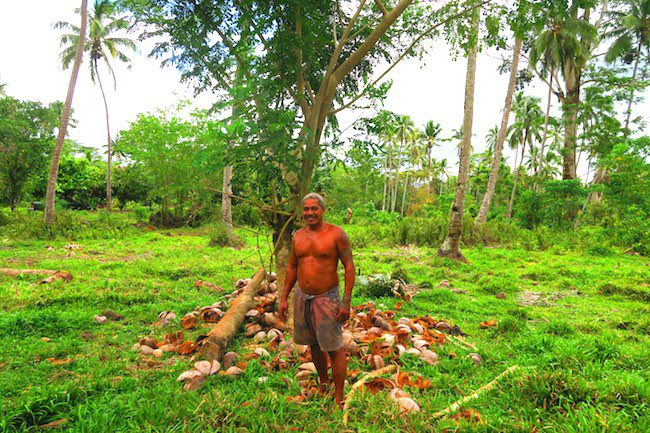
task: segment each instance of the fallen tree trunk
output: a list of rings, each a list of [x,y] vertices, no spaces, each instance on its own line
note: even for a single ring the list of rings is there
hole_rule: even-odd
[[[231,341],[237,333],[245,319],[246,312],[255,307],[254,297],[260,289],[263,281],[266,277],[266,273],[264,269],[260,269],[254,276],[252,280],[238,296],[233,300],[232,304],[223,317],[209,333],[207,337],[201,341],[200,355],[209,360],[220,360],[229,346]]]
[[[41,284],[50,283],[60,279],[66,281],[72,281],[72,275],[69,271],[55,270],[24,269],[0,268],[0,273],[6,275],[14,277],[21,275],[39,275],[46,274],[50,276],[40,281]]]

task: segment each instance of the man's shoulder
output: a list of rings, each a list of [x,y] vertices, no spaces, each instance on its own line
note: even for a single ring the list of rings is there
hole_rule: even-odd
[[[332,224],[328,224],[328,230],[333,234],[339,237],[347,236],[343,228],[339,226]]]

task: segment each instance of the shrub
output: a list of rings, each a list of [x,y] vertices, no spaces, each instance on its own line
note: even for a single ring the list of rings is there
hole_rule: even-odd
[[[4,226],[10,223],[10,219],[0,208],[0,226]]]
[[[395,282],[386,275],[380,274],[375,274],[367,277],[358,277],[357,283],[360,288],[359,292],[362,295],[374,298],[384,297],[388,297],[392,296],[392,290]]]
[[[16,212],[11,223],[3,227],[0,233],[19,239],[43,239],[51,240],[56,239],[71,240],[117,238],[128,236],[139,231],[132,223],[127,214],[110,214],[105,212],[72,211],[66,210],[57,210],[54,222],[51,226],[46,226],[43,222],[43,214],[39,212]]]
[[[398,267],[393,270],[393,271],[391,275],[391,279],[394,280],[398,280],[403,282],[407,284],[411,281],[406,271],[402,268]]]
[[[238,237],[223,223],[219,222],[214,224],[208,229],[209,241],[209,246],[214,247],[227,247],[239,248],[243,246],[244,242]]]

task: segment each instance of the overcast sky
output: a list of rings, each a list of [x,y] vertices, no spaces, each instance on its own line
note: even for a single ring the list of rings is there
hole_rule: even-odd
[[[79,24],[79,17],[73,12],[81,3],[77,0],[3,0],[0,18],[0,83],[6,83],[5,91],[9,95],[20,99],[41,101],[45,103],[65,99],[70,72],[61,70],[60,62],[59,30],[52,29],[53,22],[61,20]],[[422,127],[429,119],[442,124],[445,137],[451,136],[451,129],[459,128],[462,122],[466,62],[464,58],[453,61],[446,46],[439,42],[424,57],[425,65],[418,61],[405,61],[386,76],[394,81],[384,108],[412,117],[417,125]],[[180,75],[174,68],[160,68],[160,60],[148,58],[149,46],[141,43],[140,51],[132,56],[132,68],[128,70],[118,62],[113,61],[117,77],[117,91],[107,85],[112,133],[126,128],[137,114],[171,106],[181,99],[192,99],[198,106],[207,107],[214,99],[214,95],[204,94],[194,99],[192,90],[180,82]],[[507,75],[500,75],[497,71],[500,53],[489,51],[478,56],[475,98],[473,147],[476,153],[485,149],[484,138],[489,128],[499,123],[507,84]],[[69,136],[84,145],[98,147],[105,145],[106,136],[103,104],[99,88],[91,82],[87,60],[85,56],[73,100],[74,117],[78,120],[78,127],[69,131]],[[434,158],[447,158],[453,164],[457,161],[455,144],[447,142],[435,150]],[[542,98],[542,106],[545,107],[546,89],[538,81],[527,88],[526,93]],[[650,102],[645,102],[635,108],[634,115],[650,116]],[[341,127],[346,128],[359,114],[347,112],[341,118]],[[584,174],[585,167],[581,167],[578,174]]]

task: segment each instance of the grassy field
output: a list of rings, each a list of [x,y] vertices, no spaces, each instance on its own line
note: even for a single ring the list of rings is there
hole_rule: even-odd
[[[650,431],[650,261],[645,257],[620,254],[599,256],[552,249],[544,252],[482,247],[464,250],[472,265],[459,264],[435,258],[435,251],[427,248],[368,246],[354,251],[356,265],[362,274],[389,273],[399,266],[413,281],[430,287],[419,292],[398,314],[411,318],[426,314],[459,326],[478,348],[484,364],[476,367],[466,355],[471,351],[449,343],[436,350],[442,362],[432,367],[415,358],[405,358],[403,370],[419,372],[434,384],[428,391],[409,390],[422,411],[402,416],[386,393],[363,394],[353,401],[347,430],[342,423],[342,414],[328,398],[318,397],[301,404],[286,401],[300,391],[292,370],[270,373],[253,359],[238,380],[216,375],[199,392],[184,392],[175,378],[192,365],[188,358],[176,355],[157,359],[131,352],[131,346],[145,335],[160,337],[166,332],[151,326],[160,311],[173,310],[179,317],[199,306],[215,303],[224,296],[193,285],[198,278],[231,289],[236,279],[250,276],[259,266],[258,244],[267,258],[268,240],[241,231],[247,245],[239,250],[209,247],[206,233],[197,229],[144,232],[127,238],[78,241],[82,249],[66,250],[64,241],[19,241],[0,238],[0,267],[68,270],[75,279],[41,286],[39,276],[0,277],[0,431],[35,431],[48,422],[66,420],[59,429],[82,432],[217,431],[240,432],[296,431],[427,432],[453,431],[636,432]],[[481,419],[431,418],[432,414],[487,383],[512,364],[522,369],[502,379],[496,388],[464,406],[476,410]],[[109,309],[125,319],[97,324],[92,317]],[[373,301],[391,310],[398,299],[380,298]],[[479,322],[497,319],[498,326],[480,330]],[[234,342],[235,351],[246,353],[242,338]],[[442,279],[449,280],[451,288],[436,288]],[[352,359],[351,369],[369,369]],[[353,304],[367,301],[356,295]],[[263,384],[257,383],[260,376],[269,376]],[[505,299],[494,296],[503,291]]]

